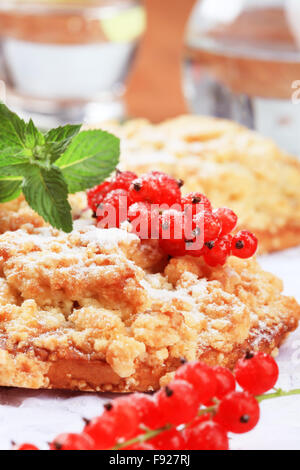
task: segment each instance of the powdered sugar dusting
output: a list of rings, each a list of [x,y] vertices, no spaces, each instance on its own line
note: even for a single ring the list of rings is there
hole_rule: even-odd
[[[132,243],[139,243],[139,239],[136,235],[129,233],[125,230],[122,230],[117,228],[103,229],[91,226],[91,227],[86,228],[85,232],[80,234],[80,237],[83,242],[96,245],[101,246],[107,250],[117,248],[120,244],[124,244],[128,245]]]

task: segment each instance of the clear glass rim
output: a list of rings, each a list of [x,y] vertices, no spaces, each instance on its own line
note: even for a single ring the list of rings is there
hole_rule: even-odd
[[[142,5],[142,0],[2,0],[0,3],[0,11],[9,12],[17,11],[19,13],[41,13],[47,11],[65,13],[75,12],[84,10],[97,11],[102,8],[109,9],[126,9],[133,6]]]

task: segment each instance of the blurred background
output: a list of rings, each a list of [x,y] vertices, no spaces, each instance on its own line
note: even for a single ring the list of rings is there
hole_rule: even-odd
[[[145,117],[155,122],[187,112],[230,118],[273,138],[284,148],[300,155],[300,141],[297,136],[300,122],[300,0],[295,0],[84,0],[0,0],[0,94],[9,106],[27,118],[32,116],[41,127],[47,128],[68,122],[94,123],[109,119],[125,119],[129,117]]]

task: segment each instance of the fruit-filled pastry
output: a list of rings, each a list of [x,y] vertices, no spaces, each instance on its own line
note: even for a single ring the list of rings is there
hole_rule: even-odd
[[[277,210],[286,218],[290,213],[287,208],[293,205],[293,219],[297,224],[297,163],[277,152],[274,164],[275,147],[266,142],[259,158],[256,149],[265,141],[224,121],[204,121],[207,131],[197,134],[198,120],[194,118],[182,119],[155,129],[178,149],[178,139],[192,145],[184,148],[206,149],[203,155],[212,147],[211,156],[219,149],[218,162],[211,157],[206,160],[207,172],[211,164],[211,182],[216,181],[216,195],[228,184],[237,195],[227,201],[236,202],[242,216],[242,223],[230,205],[215,205],[201,190],[202,186],[197,174],[199,155],[183,153],[174,160],[182,163],[177,178],[156,169],[147,173],[115,170],[119,161],[120,143],[115,136],[100,130],[79,131],[81,126],[69,125],[43,133],[30,121],[26,123],[0,103],[0,296],[0,386],[118,392],[152,391],[169,382],[182,362],[198,360],[213,366],[218,365],[234,368],[239,358],[261,351],[275,355],[282,341],[297,327],[300,308],[294,299],[282,295],[282,281],[261,269],[255,258],[258,242],[255,234],[244,228],[246,218],[263,221],[271,215],[266,208],[278,200]],[[257,164],[252,188],[248,184],[255,171],[240,163],[246,147]],[[236,189],[239,179],[232,170],[218,180],[218,165],[225,170],[239,168],[239,175],[247,175]],[[275,191],[278,171],[285,182]],[[265,189],[265,204],[260,206],[260,192]],[[252,206],[244,194],[253,190]],[[187,119],[188,137],[181,137]],[[260,170],[269,157],[268,172]],[[280,217],[273,214],[275,227]],[[147,140],[140,151],[145,154]],[[260,222],[252,222],[258,230]]]
[[[73,231],[67,234],[41,222],[39,216],[14,231],[8,231],[0,236],[0,386],[121,392],[154,390],[167,383],[183,361],[201,360],[210,365],[218,364],[231,368],[248,351],[262,351],[274,354],[287,335],[297,327],[300,309],[295,299],[282,295],[282,282],[271,274],[264,272],[253,257],[257,244],[255,236],[245,230],[232,235],[237,219],[233,211],[224,208],[213,211],[209,200],[199,193],[180,196],[180,182],[158,172],[139,177],[129,172],[121,173],[88,192],[89,211],[81,210],[83,196],[73,197],[75,218]],[[158,236],[151,240],[148,233],[143,237],[134,223],[133,212],[138,210],[152,225],[155,218],[145,201],[160,197],[172,203],[176,199],[192,211],[168,210],[158,212]],[[177,222],[175,214],[192,223],[190,239],[173,237]],[[102,210],[108,203],[116,208],[118,217],[114,227],[106,229]],[[119,201],[115,196],[115,191],[128,194],[130,205],[122,221]],[[204,240],[202,248],[192,250],[200,232]],[[169,227],[171,233],[166,239],[163,235]],[[89,215],[96,209],[95,218]]]
[[[199,116],[183,116],[155,126],[144,120],[136,120],[130,121],[121,126],[112,124],[107,126],[121,137],[123,167],[141,173],[151,170],[161,170],[185,181],[184,192],[199,191],[207,195],[216,207],[224,206],[232,208],[239,217],[239,227],[255,232],[260,242],[260,250],[267,252],[283,249],[300,244],[300,165],[299,161],[283,152],[270,140],[231,121]]]

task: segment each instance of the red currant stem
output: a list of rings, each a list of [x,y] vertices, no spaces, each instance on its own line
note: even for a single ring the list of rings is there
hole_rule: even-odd
[[[209,407],[201,409],[200,411],[199,409],[198,416],[202,416],[206,414],[210,414],[208,413],[214,414],[216,410],[217,406],[217,404],[215,405],[213,405]]]
[[[137,443],[141,443],[149,440],[166,431],[170,430],[173,426],[169,424],[165,425],[165,426],[155,430],[150,430],[128,441],[117,444],[112,450],[119,450],[133,445]],[[288,391],[286,391],[279,389],[273,393],[256,396],[256,398],[259,403],[263,401],[275,398],[296,395],[300,395],[300,389],[296,389]],[[206,414],[210,414],[214,415],[217,410],[218,404],[217,402],[216,404],[209,407],[203,408],[198,411],[198,416],[202,416]],[[189,423],[184,426],[184,427],[188,427]]]
[[[118,450],[123,448],[128,447],[137,443],[141,443],[151,439],[164,432],[172,428],[172,425],[168,424],[163,427],[156,430],[150,430],[145,433],[138,436],[128,441],[117,444],[114,448],[113,446],[112,450]]]
[[[279,389],[274,392],[275,393],[260,395],[261,396],[256,396],[256,398],[259,403],[263,401],[275,398],[281,397],[285,397],[295,395],[300,395],[300,389],[296,389],[288,391],[285,391],[281,389]]]
[[[166,431],[171,429],[173,426],[170,424],[165,425],[165,426],[155,430],[152,430],[148,429],[145,433],[138,436],[128,441],[124,442],[121,443],[112,448],[112,450],[119,450],[125,447],[128,447],[137,443],[145,442],[145,441],[149,440]],[[216,410],[217,405],[214,405],[209,407],[201,409],[198,413],[198,417],[209,413],[214,414]],[[188,424],[184,426],[185,427],[189,426],[188,425]]]

